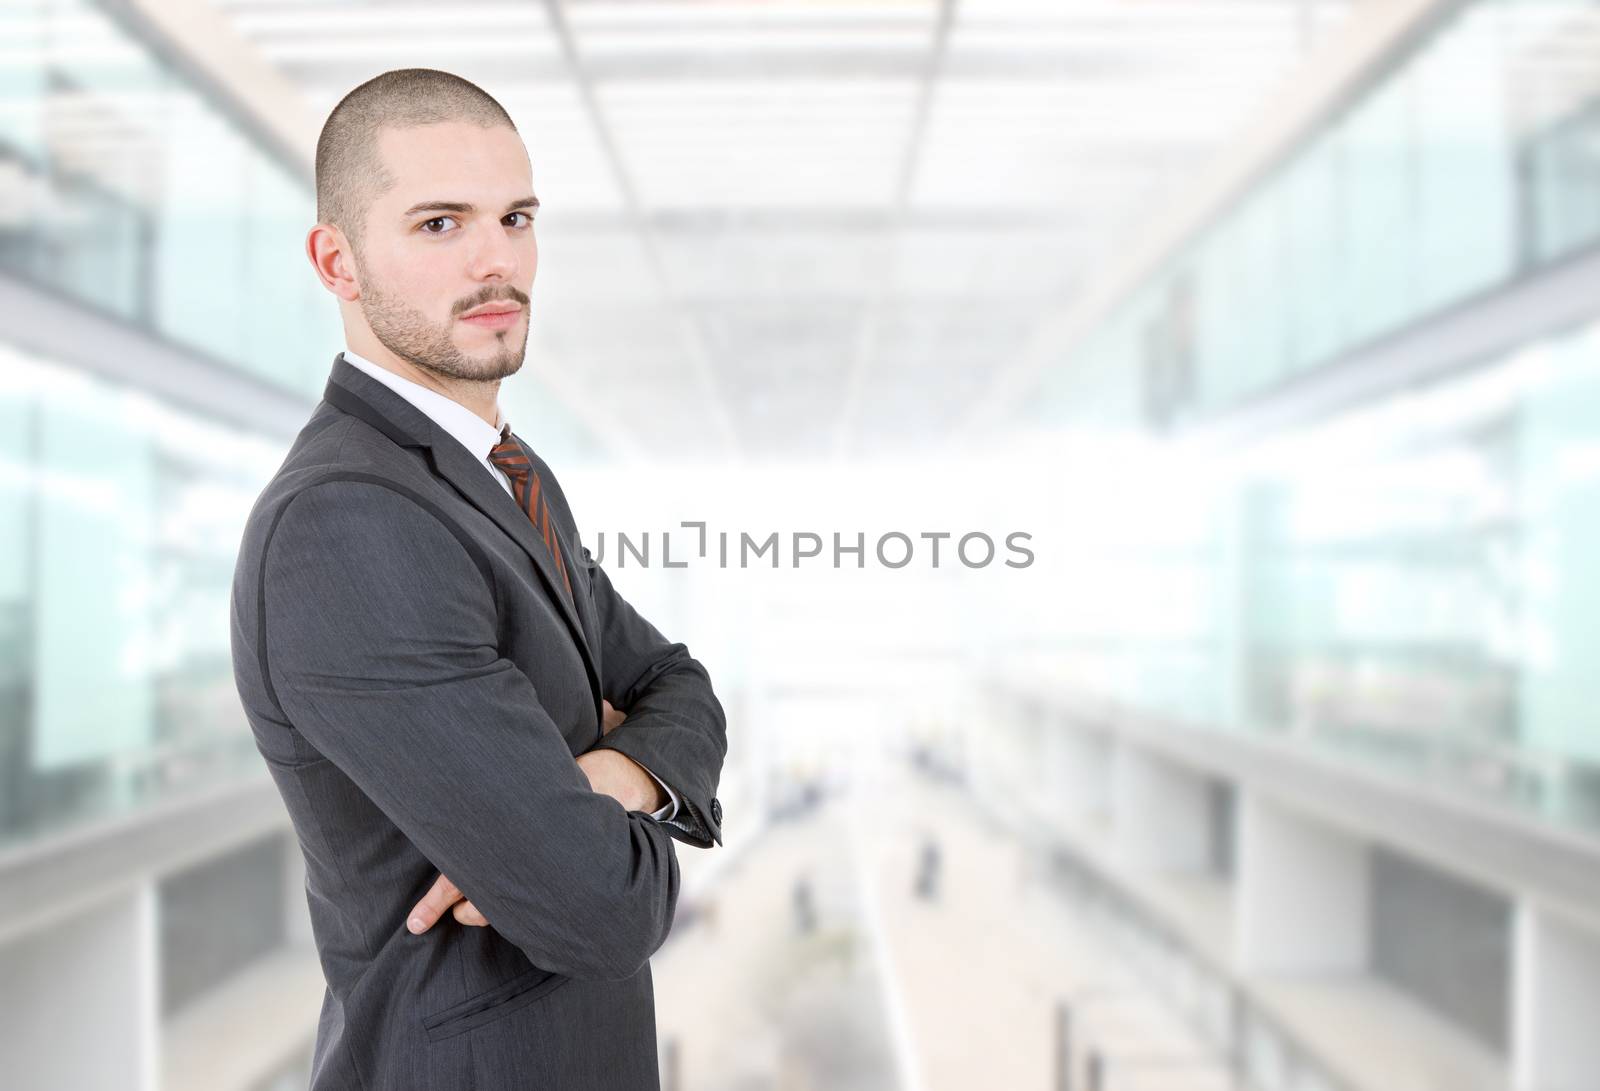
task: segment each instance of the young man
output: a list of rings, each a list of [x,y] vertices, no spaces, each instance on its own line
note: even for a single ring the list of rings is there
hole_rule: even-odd
[[[537,208],[527,151],[504,109],[474,84],[440,71],[390,71],[351,90],[327,119],[316,150],[318,221],[306,240],[312,266],[339,303],[348,349],[335,358],[324,396],[251,512],[237,561],[231,606],[234,676],[258,746],[281,792],[305,855],[307,902],[327,983],[314,1052],[312,1091],[635,1090],[659,1085],[650,958],[668,934],[679,890],[674,838],[702,848],[720,842],[721,805],[714,797],[726,748],[724,713],[703,666],[634,611],[592,562],[556,477],[498,409],[499,382],[522,366],[538,252],[531,223]]]

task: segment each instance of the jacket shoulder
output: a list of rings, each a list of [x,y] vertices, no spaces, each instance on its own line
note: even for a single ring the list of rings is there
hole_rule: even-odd
[[[321,483],[342,478],[392,485],[400,491],[422,492],[432,477],[420,452],[399,447],[370,424],[324,401],[320,403],[291,445],[281,465],[261,491],[247,519],[245,539],[269,527],[283,507],[298,493]]]

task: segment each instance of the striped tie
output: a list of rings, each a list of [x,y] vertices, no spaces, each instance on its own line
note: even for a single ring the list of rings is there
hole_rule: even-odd
[[[514,497],[551,552],[571,600],[574,595],[564,563],[548,506],[541,494],[540,479],[525,451],[506,425],[501,432],[501,441],[489,453],[489,460],[507,475],[512,484]]]

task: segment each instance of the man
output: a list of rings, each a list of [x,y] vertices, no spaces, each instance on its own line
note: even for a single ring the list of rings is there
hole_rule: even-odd
[[[426,1091],[526,1089],[621,1091],[659,1087],[650,957],[669,932],[680,886],[674,839],[703,848],[722,842],[716,789],[726,748],[724,713],[702,665],[636,613],[592,562],[556,477],[499,410],[498,383],[522,366],[537,253],[532,224],[537,207],[527,152],[504,109],[474,84],[432,69],[390,71],[353,89],[326,119],[316,154],[318,217],[306,250],[322,282],[338,299],[349,347],[335,358],[324,396],[250,514],[236,566],[231,606],[234,676],[258,746],[283,796],[306,860],[306,892],[326,985],[314,1053],[313,1091]]]

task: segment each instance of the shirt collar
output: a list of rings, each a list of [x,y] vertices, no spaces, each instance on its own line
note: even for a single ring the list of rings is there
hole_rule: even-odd
[[[469,409],[454,400],[404,377],[365,358],[346,348],[342,354],[350,364],[392,389],[432,420],[480,460],[486,460],[492,450],[501,440],[502,430],[510,427],[498,402],[496,406],[497,424],[491,425]]]

